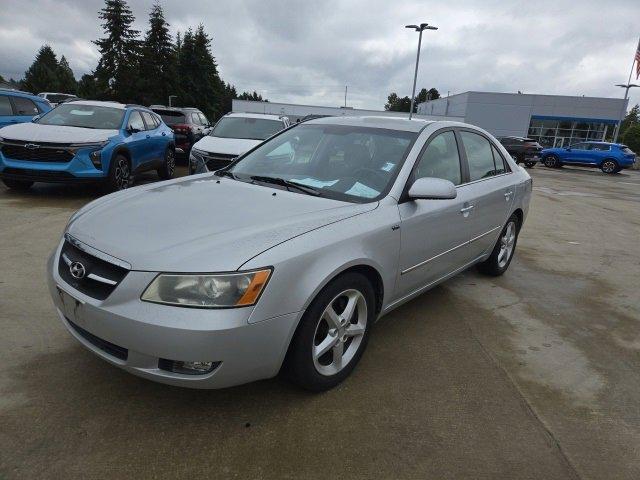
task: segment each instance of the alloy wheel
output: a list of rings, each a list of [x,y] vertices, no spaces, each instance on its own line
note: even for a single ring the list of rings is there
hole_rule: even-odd
[[[601,168],[604,173],[613,173],[616,169],[616,163],[610,160],[608,160],[604,162],[603,163]]]
[[[355,356],[364,337],[367,321],[367,303],[362,293],[354,288],[339,293],[327,306],[321,316],[316,327],[312,348],[312,356],[314,365],[318,373],[327,376],[335,375],[347,366]]]
[[[544,160],[544,163],[546,167],[552,168],[556,167],[557,163],[557,160],[555,156],[551,155]]]
[[[167,163],[167,172],[169,173],[169,177],[173,176],[175,169],[175,154],[173,150],[168,150],[167,155],[166,161]]]
[[[128,161],[124,158],[119,158],[115,170],[115,183],[119,191],[120,190],[125,189],[129,187],[130,181],[130,170]]]
[[[504,268],[507,264],[513,252],[515,243],[516,235],[516,226],[514,222],[510,221],[507,225],[504,233],[500,239],[500,248],[497,259],[500,268]]]

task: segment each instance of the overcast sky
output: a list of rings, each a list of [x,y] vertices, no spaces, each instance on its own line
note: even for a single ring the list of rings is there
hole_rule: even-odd
[[[284,1],[274,0],[162,0],[161,4],[173,34],[202,22],[213,39],[213,50],[223,79],[241,90],[256,90],[272,101],[336,106],[344,102],[344,85],[348,85],[348,105],[381,110],[390,91],[396,91],[401,96],[410,95],[418,34],[402,27],[407,23],[427,22],[440,28],[424,33],[418,87],[435,87],[443,94],[470,90],[619,97],[623,90],[612,85],[627,81],[640,31],[640,0],[465,1],[385,0]],[[20,79],[41,45],[48,42],[59,56],[65,54],[77,78],[95,68],[99,54],[91,41],[103,34],[96,14],[103,4],[102,0],[2,0],[2,21],[0,25],[0,75]],[[152,0],[129,0],[139,30],[145,31]],[[640,88],[631,96],[634,103],[640,102]]]

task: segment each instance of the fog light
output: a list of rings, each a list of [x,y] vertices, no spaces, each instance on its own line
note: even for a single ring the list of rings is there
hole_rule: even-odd
[[[96,151],[92,151],[89,155],[90,159],[93,164],[97,169],[101,169],[101,150],[94,150]]]
[[[219,366],[221,362],[184,361],[177,361],[165,359],[160,359],[158,366],[160,369],[170,371],[175,373],[191,375],[201,375],[209,373]]]

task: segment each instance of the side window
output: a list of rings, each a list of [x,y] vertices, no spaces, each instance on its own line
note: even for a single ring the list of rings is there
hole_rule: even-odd
[[[496,175],[505,173],[509,170],[506,162],[503,157],[493,144],[492,147],[492,151],[494,159],[495,169]]]
[[[470,177],[470,181],[474,181],[496,175],[491,143],[485,138],[479,134],[464,131],[460,132],[467,157]]]
[[[38,115],[39,111],[35,103],[29,99],[15,96],[13,99],[16,109],[16,114],[21,116],[28,115]]]
[[[130,115],[128,123],[128,128],[130,128],[135,129],[141,131],[145,130],[145,125],[143,121],[142,117],[138,111],[133,111]]]
[[[155,121],[153,117],[149,112],[143,112],[145,111],[141,112],[142,116],[143,117],[146,124],[146,128],[147,130],[151,130],[155,129],[157,125],[156,126]]]
[[[210,123],[206,117],[201,113],[199,113],[199,115],[202,125],[209,125]]]
[[[202,123],[198,114],[198,113],[193,112],[195,113],[191,113],[191,118],[193,123],[197,125],[202,125]]]
[[[448,131],[438,135],[432,139],[422,154],[418,161],[419,162],[413,176],[414,181],[419,178],[428,177],[439,178],[449,180],[456,185],[461,184],[461,178],[460,159],[454,132]]]
[[[8,97],[4,95],[0,95],[0,116],[12,116],[13,114],[12,106]]]
[[[571,149],[582,150],[586,150],[587,148],[587,144],[585,143],[578,143],[570,146]]]

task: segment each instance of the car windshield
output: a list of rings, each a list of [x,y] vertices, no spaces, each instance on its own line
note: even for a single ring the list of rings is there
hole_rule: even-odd
[[[412,132],[338,125],[320,125],[301,124],[277,136],[246,155],[226,171],[220,171],[222,175],[230,173],[239,180],[260,182],[269,177],[308,187],[321,196],[350,202],[367,202],[380,199],[390,188],[417,134]]]
[[[157,113],[161,117],[165,124],[171,126],[179,124],[182,124],[186,123],[186,119],[185,114],[179,111],[164,110],[154,109],[153,111]]]
[[[96,129],[120,129],[125,111],[126,110],[119,108],[81,104],[71,102],[60,105],[40,118],[37,123],[45,125],[69,126]]]
[[[275,120],[244,117],[223,117],[216,125],[210,135],[215,137],[245,139],[263,140],[271,136],[279,131],[283,128],[283,123],[279,120]]]

